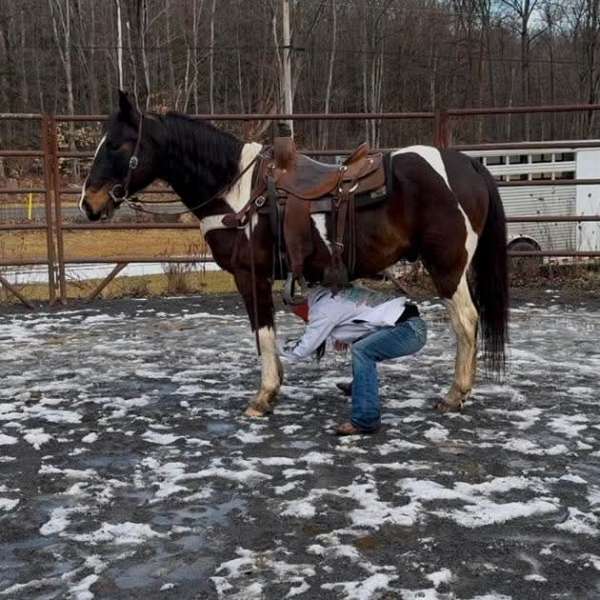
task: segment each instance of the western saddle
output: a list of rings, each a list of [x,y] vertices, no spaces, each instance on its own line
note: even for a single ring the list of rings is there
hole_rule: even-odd
[[[382,153],[370,154],[369,144],[363,143],[340,165],[329,164],[316,161],[298,152],[288,127],[280,123],[279,131],[269,155],[260,159],[251,199],[239,213],[225,216],[222,222],[227,226],[245,226],[256,212],[269,213],[276,242],[277,257],[275,271],[276,278],[287,278],[293,294],[293,280],[302,280],[305,259],[313,252],[312,226],[311,215],[317,213],[331,213],[331,264],[325,273],[323,283],[335,287],[347,283],[354,273],[356,255],[356,208],[383,201],[386,197],[384,161]]]

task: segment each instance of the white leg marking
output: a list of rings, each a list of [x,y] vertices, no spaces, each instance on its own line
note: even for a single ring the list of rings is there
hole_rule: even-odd
[[[280,384],[279,366],[280,365],[275,333],[272,327],[263,327],[258,330],[258,335],[261,351],[262,362],[261,385],[261,390],[265,390],[270,392],[279,390]]]
[[[457,340],[457,350],[455,366],[455,385],[461,393],[469,393],[472,387],[475,373],[476,359],[476,341],[478,314],[472,300],[465,275],[463,275],[454,294],[447,304],[452,324]]]
[[[327,233],[326,222],[326,215],[321,213],[311,214],[311,218],[322,240],[327,247],[330,253],[332,253],[332,249],[331,242],[328,237]]]
[[[275,333],[272,327],[263,327],[258,330],[258,336],[261,349],[262,363],[261,382],[261,386],[256,396],[247,408],[244,414],[250,417],[262,417],[273,409],[281,383],[282,372],[276,342]]]
[[[87,177],[83,184],[79,204],[79,210],[83,213],[83,202],[85,198],[87,183],[88,179]],[[107,136],[105,134],[100,141],[95,151],[92,163],[93,167],[93,163],[97,157],[100,150],[106,141]]]

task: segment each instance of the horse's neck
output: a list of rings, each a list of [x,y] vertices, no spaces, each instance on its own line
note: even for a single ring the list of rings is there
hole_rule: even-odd
[[[212,202],[195,213],[200,220],[200,226],[204,236],[211,231],[228,229],[222,222],[224,213],[232,211],[239,212],[250,199],[252,191],[252,181],[254,170],[252,163],[256,158],[262,149],[262,145],[255,143],[247,143],[242,149],[237,179],[234,184],[229,187],[218,205],[211,206]]]
[[[192,133],[187,136],[181,134],[181,127],[167,127],[167,132],[161,146],[161,171],[157,176],[167,182],[190,209],[198,215],[196,207],[212,204],[212,199],[221,196],[221,192],[225,193],[230,185],[240,173],[240,168],[249,152],[249,147],[257,146],[260,151],[259,144],[244,144],[240,141],[234,141],[228,134],[212,129],[205,132],[196,132],[197,136],[213,136],[209,143],[213,145],[209,150],[209,144],[200,144]]]
[[[254,169],[251,164],[256,158],[262,149],[262,145],[257,143],[245,143],[241,152],[238,172],[234,183],[223,196],[223,199],[233,212],[239,212],[250,199],[252,190],[252,181]]]

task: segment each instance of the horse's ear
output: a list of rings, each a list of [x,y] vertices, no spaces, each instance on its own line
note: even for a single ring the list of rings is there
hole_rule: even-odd
[[[137,127],[139,122],[139,113],[130,100],[126,92],[119,89],[118,93],[119,95],[119,108],[120,114],[124,120],[135,127]]]

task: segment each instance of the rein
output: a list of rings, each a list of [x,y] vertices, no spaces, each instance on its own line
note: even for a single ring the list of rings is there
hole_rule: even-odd
[[[263,152],[259,152],[245,168],[230,182],[221,188],[206,200],[190,208],[178,212],[168,213],[169,215],[180,215],[193,213],[197,210],[207,205],[216,199],[223,196],[226,191],[230,189],[241,180],[244,175],[256,164],[258,160],[267,158]],[[109,194],[113,199],[117,207],[124,202],[135,211],[156,216],[161,216],[167,213],[160,211],[153,211],[142,207],[143,204],[149,204],[149,202],[135,197],[130,198],[126,192],[123,197],[116,199],[113,193],[115,188],[120,187],[124,187],[117,184]],[[137,152],[139,148],[139,137],[135,151],[130,160],[130,169],[125,184],[125,190],[127,193],[131,177],[132,172],[138,165]],[[133,160],[135,166],[131,166]],[[141,133],[141,123],[140,125],[140,135]]]
[[[108,193],[117,209],[124,203],[134,210],[140,212],[157,216],[161,216],[167,213],[159,211],[152,211],[142,207],[141,205],[150,203],[128,195],[133,173],[138,167],[140,163],[139,154],[142,139],[144,115],[140,111],[140,116],[137,139],[133,152],[129,160],[128,171],[124,182],[115,184]],[[233,187],[257,162],[259,158],[266,159],[267,157],[260,151],[249,164],[230,182],[221,188],[214,194],[206,200],[195,206],[182,211],[168,214],[179,215],[193,213],[197,210],[207,205],[224,194],[229,189]]]

